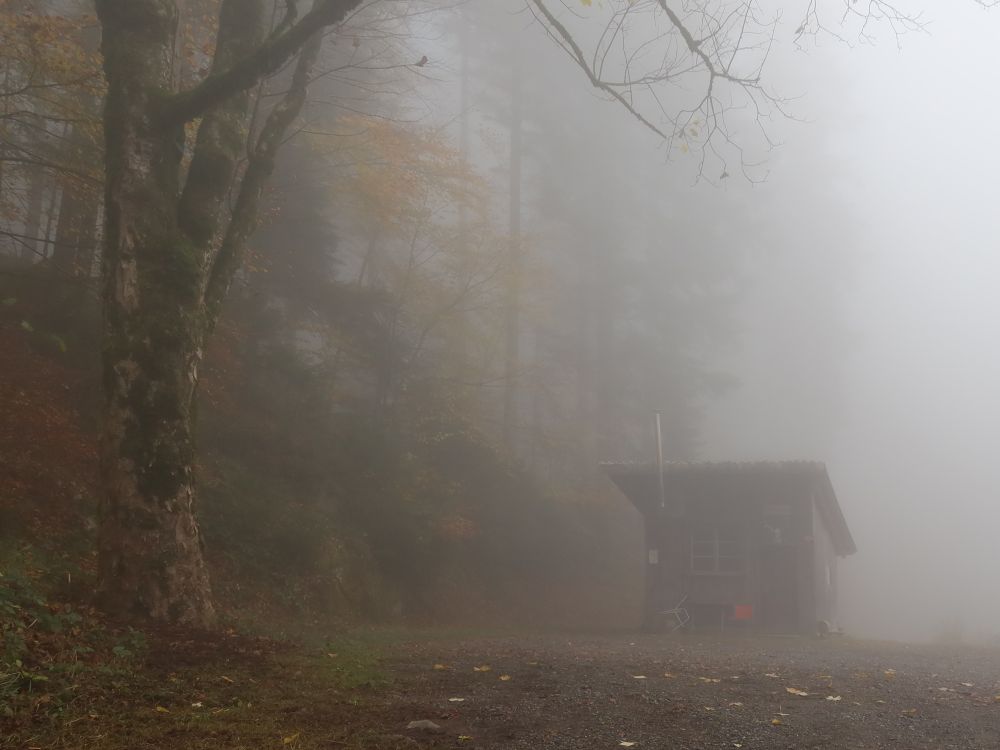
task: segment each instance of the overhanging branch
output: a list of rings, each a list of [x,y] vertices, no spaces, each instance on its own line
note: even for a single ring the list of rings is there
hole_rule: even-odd
[[[594,87],[606,93],[615,99],[630,113],[646,127],[665,139],[669,136],[649,120],[641,113],[618,91],[604,81],[600,79],[588,62],[581,48],[566,28],[551,12],[542,0],[531,0],[535,6],[544,18],[546,23],[555,33],[558,41],[563,48],[585,73]]]
[[[274,170],[276,155],[289,129],[300,113],[306,100],[307,89],[311,74],[320,52],[323,35],[317,31],[307,40],[298,59],[290,87],[281,100],[268,115],[248,159],[247,169],[240,184],[235,205],[219,249],[210,263],[209,274],[204,294],[209,329],[214,326],[233,278],[242,261],[248,240],[257,226],[261,201],[266,183]]]
[[[312,9],[284,31],[268,38],[259,48],[224,72],[211,75],[193,88],[175,95],[167,103],[163,116],[165,125],[177,125],[195,119],[229,96],[250,88],[262,78],[278,70],[299,51],[311,36],[322,28],[340,23],[351,11],[360,6],[363,0],[317,0]],[[294,8],[295,4],[291,3],[288,8]]]

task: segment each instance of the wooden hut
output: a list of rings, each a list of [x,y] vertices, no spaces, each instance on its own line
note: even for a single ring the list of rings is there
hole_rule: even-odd
[[[655,464],[604,464],[605,471],[644,516],[646,553],[645,626],[651,629],[685,627],[744,628],[783,633],[809,633],[837,622],[837,559],[857,551],[823,462],[784,461],[739,463],[665,463],[661,472]]]

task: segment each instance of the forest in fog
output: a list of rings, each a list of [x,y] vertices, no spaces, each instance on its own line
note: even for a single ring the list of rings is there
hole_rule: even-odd
[[[995,595],[1000,360],[996,238],[997,0],[852,0],[0,0],[0,748],[193,748],[574,750],[578,748],[997,748],[1000,743],[1000,600]]]
[[[624,120],[621,107],[595,94],[527,7],[516,2],[454,4],[384,3],[357,12],[318,53],[302,112],[287,132],[262,197],[260,230],[253,234],[205,354],[197,434],[207,555],[235,581],[248,574],[287,577],[337,614],[435,614],[455,605],[447,596],[476,598],[482,576],[501,579],[520,609],[539,596],[522,572],[543,564],[556,578],[536,583],[573,600],[574,615],[627,621],[628,603],[601,605],[634,561],[635,522],[600,472],[600,461],[652,458],[652,412],[663,412],[665,455],[673,461],[698,457],[703,406],[737,383],[715,355],[741,336],[736,313],[759,265],[795,242],[794,228],[761,231],[771,207],[753,199],[753,184],[731,163],[706,163],[696,124],[676,144]],[[102,230],[102,81],[98,33],[88,3],[53,2],[44,10],[6,2],[3,44],[8,81],[3,172],[5,317],[96,385]],[[207,73],[219,8],[211,2],[183,4],[172,69],[179,86],[192,85]],[[288,64],[258,84],[243,136],[249,155],[295,73]],[[220,199],[220,211],[233,210],[235,195]],[[82,397],[96,412],[96,387]]]
[[[919,282],[903,281],[899,321],[880,310],[899,267],[879,256],[899,238],[922,259],[916,210],[892,205],[900,183],[879,187],[878,154],[913,146],[890,135],[865,142],[861,131],[894,100],[878,93],[902,80],[897,106],[920,98],[904,74],[950,53],[982,9],[973,2],[948,16],[939,39],[919,3],[902,11],[881,1],[824,15],[814,5],[793,14],[780,3],[691,4],[680,19],[662,2],[257,2],[251,12],[220,0],[137,3],[127,12],[110,0],[4,0],[0,5],[0,317],[10,393],[7,452],[19,489],[3,497],[1,537],[38,546],[11,545],[10,559],[60,558],[79,591],[95,589],[109,608],[189,623],[231,618],[525,622],[609,628],[636,622],[642,562],[640,521],[601,470],[601,462],[655,460],[653,413],[661,413],[665,460],[827,460],[862,553],[846,568],[845,619],[871,634],[927,637],[976,625],[977,637],[993,637],[982,616],[993,607],[956,593],[944,611],[924,618],[925,595],[891,567],[895,553],[920,566],[933,531],[932,503],[920,498],[913,532],[888,551],[882,543],[925,480],[880,477],[877,462],[905,451],[915,424],[875,415],[896,394],[895,416],[932,397],[894,369],[884,339],[913,328]],[[895,616],[872,608],[889,586],[907,589]],[[947,571],[976,566],[959,555],[944,556]],[[47,456],[13,455],[30,442]],[[59,496],[51,509],[25,499]]]

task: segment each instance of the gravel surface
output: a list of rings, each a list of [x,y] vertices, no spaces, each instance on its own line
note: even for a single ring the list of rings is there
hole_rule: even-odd
[[[434,735],[400,726],[399,732],[425,747],[580,749],[631,747],[638,749],[765,748],[910,748],[1000,748],[1000,651],[917,646],[838,639],[634,635],[609,637],[540,636],[417,641],[392,649],[386,662],[395,679],[385,698],[389,715],[410,721],[429,720],[440,726]]]

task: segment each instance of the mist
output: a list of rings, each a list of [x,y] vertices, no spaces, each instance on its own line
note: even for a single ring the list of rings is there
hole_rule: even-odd
[[[897,640],[963,639],[993,643],[1000,632],[1000,601],[989,594],[998,556],[991,535],[1000,519],[993,497],[1000,355],[992,345],[1000,322],[992,232],[994,181],[1000,158],[992,144],[996,112],[989,94],[996,82],[990,46],[996,20],[975,3],[944,8],[926,3],[917,9],[923,28],[898,35],[886,31],[861,40],[820,37],[815,44],[776,45],[766,68],[773,87],[789,98],[788,116],[767,123],[777,146],[766,151],[759,182],[700,173],[691,154],[669,153],[622,108],[573,88],[574,64],[553,50],[532,49],[548,78],[543,95],[574,124],[579,149],[595,155],[614,143],[618,190],[643,195],[623,209],[642,223],[652,215],[675,220],[657,240],[701,257],[723,254],[740,292],[723,330],[712,329],[698,346],[713,368],[733,380],[720,390],[702,396],[706,415],[694,448],[675,447],[669,458],[729,461],[812,459],[826,461],[860,551],[846,560],[842,582],[842,624],[853,634]],[[604,444],[602,459],[649,458],[648,432],[628,444]],[[546,167],[560,174],[575,174],[576,153]],[[553,149],[544,132],[533,136],[540,151]],[[513,22],[532,25],[520,11]]]
[[[858,556],[847,559],[843,588],[845,624],[853,631],[885,638],[921,639],[954,636],[993,641],[999,609],[990,591],[996,548],[989,535],[997,520],[992,500],[996,469],[992,458],[998,402],[995,386],[999,358],[989,342],[995,337],[999,310],[992,282],[991,182],[998,160],[991,143],[992,104],[984,93],[995,77],[987,65],[990,21],[977,7],[927,8],[927,33],[848,50],[832,45],[796,58],[802,81],[822,81],[807,99],[812,122],[791,131],[768,181],[758,192],[783,194],[789,210],[782,219],[798,226],[799,247],[759,273],[755,299],[745,308],[748,333],[734,365],[743,386],[711,405],[705,452],[715,458],[779,457],[805,453],[825,457],[859,546]],[[820,151],[822,166],[803,172],[797,167]],[[800,203],[802,191],[825,193],[830,199]]]
[[[830,747],[1000,747],[1000,599],[996,595],[1000,406],[1000,264],[995,238],[1000,9],[993,0],[784,2],[772,0],[0,0],[0,736],[29,747],[175,747],[401,748]]]
[[[565,750],[569,748],[1000,747],[1000,597],[996,597],[1000,399],[1000,268],[995,239],[1000,8],[995,0],[697,0],[0,0],[0,744],[18,747],[149,747]]]
[[[897,640],[960,638],[992,643],[999,632],[1000,602],[988,594],[997,557],[990,536],[998,520],[992,497],[999,356],[992,345],[1000,315],[993,288],[992,185],[1000,157],[990,145],[995,114],[988,92],[996,81],[990,62],[994,18],[975,4],[943,8],[928,4],[918,9],[923,28],[898,35],[879,33],[866,40],[819,37],[815,44],[776,45],[766,68],[773,87],[788,98],[788,116],[767,123],[776,146],[763,152],[764,169],[747,178],[711,179],[688,153],[668,152],[625,111],[571,83],[580,70],[556,50],[529,46],[546,81],[531,83],[574,126],[575,152],[545,166],[551,173],[577,175],[579,151],[589,152],[587,167],[614,142],[616,184],[602,184],[595,204],[618,192],[636,196],[620,207],[632,221],[651,223],[663,253],[669,247],[701,257],[723,256],[728,271],[707,284],[734,285],[735,305],[721,325],[685,316],[686,324],[708,324],[696,348],[727,384],[701,396],[706,418],[693,444],[672,446],[667,458],[730,461],[813,459],[826,462],[860,551],[843,566],[842,623],[851,634]],[[605,441],[601,459],[649,458],[651,447],[641,414],[632,412],[632,442]],[[545,131],[528,136],[528,146],[550,154],[556,146]],[[618,235],[616,253],[627,255],[634,237]],[[533,25],[525,13],[512,10],[512,24]],[[673,220],[660,230],[650,216]]]

